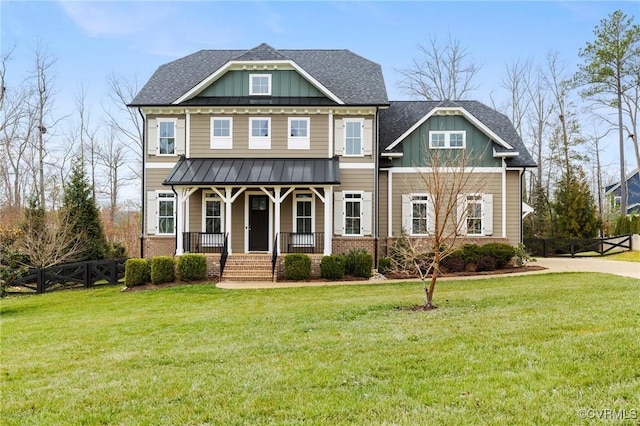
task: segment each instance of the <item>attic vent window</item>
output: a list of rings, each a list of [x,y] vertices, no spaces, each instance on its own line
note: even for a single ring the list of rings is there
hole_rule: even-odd
[[[250,94],[251,96],[255,95],[260,96],[267,96],[271,95],[271,84],[272,80],[271,78],[271,74],[250,74]]]

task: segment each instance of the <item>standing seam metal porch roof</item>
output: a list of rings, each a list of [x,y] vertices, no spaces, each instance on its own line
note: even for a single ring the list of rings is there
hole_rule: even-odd
[[[175,165],[162,184],[168,185],[264,185],[291,184],[308,185],[331,184],[340,184],[338,156],[332,158],[287,158],[283,159],[271,158],[181,158]]]

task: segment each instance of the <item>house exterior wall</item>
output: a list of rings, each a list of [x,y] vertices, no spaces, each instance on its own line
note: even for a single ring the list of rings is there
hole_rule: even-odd
[[[244,70],[240,71],[229,71],[208,88],[203,91],[198,97],[218,96],[219,97],[230,97],[249,96],[249,76],[258,74],[271,75],[272,87],[272,95],[282,97],[325,97],[320,91],[311,84],[295,70],[269,71]]]
[[[394,161],[394,165],[404,167],[420,167],[429,166],[429,131],[466,131],[466,157],[473,160],[473,164],[467,164],[474,167],[501,167],[501,160],[493,157],[492,144],[490,138],[471,123],[463,115],[448,115],[444,116],[432,116],[410,134],[402,143],[403,151],[403,157]],[[443,155],[451,153],[459,154],[460,150],[441,149],[436,152]]]

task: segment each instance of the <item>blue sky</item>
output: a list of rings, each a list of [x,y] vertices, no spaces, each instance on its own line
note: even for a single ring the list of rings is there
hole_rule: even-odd
[[[124,2],[120,1],[28,2],[1,1],[1,50],[17,45],[13,60],[8,67],[9,83],[30,73],[36,41],[39,37],[57,58],[55,67],[59,109],[64,109],[81,84],[87,89],[89,99],[97,103],[106,91],[105,82],[107,74],[116,73],[145,82],[159,65],[201,49],[248,49],[265,42],[276,48],[346,48],[382,65],[390,99],[407,99],[397,85],[400,76],[395,70],[408,67],[418,53],[416,46],[434,35],[443,38],[449,33],[467,47],[475,62],[483,65],[479,80],[480,88],[475,97],[488,102],[488,94],[498,91],[505,64],[519,58],[543,61],[548,51],[555,50],[571,65],[578,63],[577,52],[592,37],[592,30],[599,21],[618,7],[630,15],[640,15],[640,2],[579,2],[569,1],[525,2],[250,2]]]

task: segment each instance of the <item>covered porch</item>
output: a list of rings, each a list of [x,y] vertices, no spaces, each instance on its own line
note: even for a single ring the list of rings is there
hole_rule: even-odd
[[[333,187],[339,183],[338,158],[298,159],[194,159],[181,158],[163,183],[170,186],[176,195],[176,254],[191,253],[268,253],[272,254],[291,253],[330,254],[332,249],[333,223]]]

